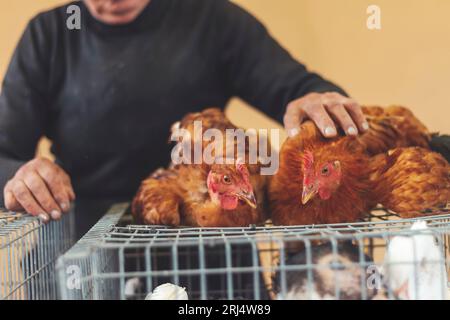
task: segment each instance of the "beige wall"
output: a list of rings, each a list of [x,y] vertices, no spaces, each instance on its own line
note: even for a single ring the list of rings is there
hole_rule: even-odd
[[[432,130],[450,132],[450,95],[447,88],[450,83],[450,23],[448,15],[450,11],[450,0],[297,0],[235,0],[240,4],[253,13],[267,25],[273,35],[296,57],[305,63],[311,68],[320,72],[341,85],[363,104],[384,104],[399,103],[411,107]],[[0,78],[2,78],[13,49],[28,19],[39,11],[66,2],[59,0],[21,0],[11,1],[1,0],[0,5]],[[234,100],[231,104],[230,116],[237,122],[248,127],[250,118],[253,126],[267,126],[267,122],[243,109],[241,102]],[[371,31],[366,28],[366,7],[373,3],[381,6],[382,20],[382,29],[378,31]]]

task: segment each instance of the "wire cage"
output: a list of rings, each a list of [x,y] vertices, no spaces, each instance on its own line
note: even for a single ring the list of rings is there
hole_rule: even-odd
[[[74,232],[73,214],[66,214],[58,221],[53,221],[45,225],[37,218],[26,214],[10,212],[0,208],[0,300],[50,300],[58,298],[57,278],[55,274],[56,258],[69,248],[74,242],[73,238]]]
[[[398,298],[408,281],[401,282],[404,276],[409,282],[409,290],[414,289],[418,294],[408,291],[405,298],[429,298],[420,295],[423,289],[433,291],[436,299],[446,298],[448,294],[450,215],[446,214],[415,219],[401,219],[392,213],[380,208],[370,213],[365,221],[347,224],[295,226],[251,226],[244,228],[173,228],[161,226],[133,225],[128,204],[118,204],[111,209],[80,241],[58,260],[57,266],[62,299],[143,299],[158,286],[169,283],[185,288],[189,299],[376,299],[393,299]],[[414,251],[409,259],[386,260],[386,252],[398,249],[402,252]],[[437,255],[425,261],[420,253],[429,250],[427,241],[421,241],[430,238]],[[427,221],[426,229],[415,230],[410,227],[420,220]],[[401,283],[400,288],[390,288],[387,275],[390,271],[390,284]],[[394,248],[389,246],[398,240],[405,242]],[[409,268],[396,269],[398,264]],[[409,278],[412,269],[414,279]]]

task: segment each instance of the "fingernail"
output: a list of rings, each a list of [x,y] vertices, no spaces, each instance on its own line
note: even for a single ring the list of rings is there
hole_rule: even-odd
[[[60,203],[60,206],[63,211],[64,211],[68,210],[69,206],[67,203]]]
[[[47,214],[41,213],[43,214],[39,214],[38,217],[42,222],[48,222],[49,220],[49,218]]]
[[[357,135],[357,131],[355,127],[352,126],[347,129],[347,134],[350,135]]]
[[[288,133],[289,136],[292,137],[296,136],[299,132],[299,129],[297,128],[292,128],[294,129],[290,129]]]
[[[367,122],[363,122],[362,127],[366,132],[369,128],[369,124]]]
[[[330,127],[326,127],[324,132],[325,134],[325,136],[332,136],[336,134],[336,130],[334,128]]]
[[[55,210],[53,210],[52,212],[51,210],[51,215],[52,219],[57,220],[59,220],[61,217],[61,213],[59,211]]]

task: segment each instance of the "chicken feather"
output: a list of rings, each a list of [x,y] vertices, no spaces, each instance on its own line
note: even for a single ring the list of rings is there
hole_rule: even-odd
[[[259,223],[265,220],[266,177],[260,174],[260,163],[248,164],[248,146],[249,140],[246,140],[245,159],[233,158],[234,164],[171,164],[168,169],[160,169],[143,181],[133,201],[132,211],[137,220],[146,224],[159,224],[176,226],[185,225],[203,227],[219,227],[246,226]],[[213,177],[226,177],[244,189],[249,188],[247,184],[251,184],[252,194],[256,199],[256,208],[253,208],[246,203],[239,200],[236,207],[232,209],[225,208],[211,197],[211,186],[207,183],[211,173]],[[223,133],[228,129],[236,129],[219,108],[209,108],[202,112],[188,114],[183,119],[172,126],[172,132],[177,129],[186,129],[190,134],[180,142],[194,144],[197,138],[194,127],[194,121],[201,121],[202,130],[217,129]],[[202,139],[201,143],[204,149],[212,142]],[[215,157],[226,156],[219,149]],[[244,163],[241,167],[236,163],[240,161]],[[229,199],[224,202],[228,203]]]
[[[303,122],[299,134],[286,140],[280,151],[280,167],[277,174],[270,180],[268,192],[272,218],[275,224],[289,225],[352,222],[362,219],[365,213],[380,202],[403,217],[413,217],[443,212],[450,198],[449,179],[449,165],[443,157],[429,150],[430,135],[424,125],[406,108],[397,106],[387,108],[375,107],[362,107],[368,118],[370,129],[359,137],[341,136],[331,139],[324,139],[311,121]],[[304,160],[308,152],[312,160]]]

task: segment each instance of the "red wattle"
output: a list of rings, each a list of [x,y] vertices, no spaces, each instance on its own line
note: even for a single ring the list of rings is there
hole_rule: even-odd
[[[238,198],[234,196],[221,196],[220,199],[221,207],[225,210],[235,210],[238,204]]]

